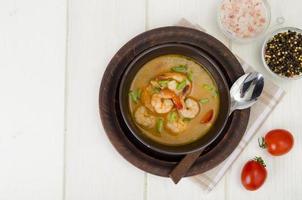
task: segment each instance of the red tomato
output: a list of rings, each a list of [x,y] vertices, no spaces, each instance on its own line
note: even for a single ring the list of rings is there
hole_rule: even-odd
[[[244,166],[242,170],[241,177],[241,181],[243,185],[247,190],[252,190],[250,191],[256,190],[260,187],[262,186],[265,181],[267,176],[267,172],[265,166],[265,165],[261,157],[257,157],[253,160],[251,160],[247,162]]]
[[[264,139],[262,139],[262,144],[260,144],[260,147],[265,148],[267,148],[268,151],[271,155],[278,156],[285,154],[291,150],[292,148],[294,143],[294,139],[292,135],[289,131],[281,129],[277,129],[269,131],[267,134],[266,134]]]
[[[214,113],[213,109],[210,110],[206,113],[205,114],[202,118],[200,122],[201,123],[207,123],[211,121],[213,117]]]

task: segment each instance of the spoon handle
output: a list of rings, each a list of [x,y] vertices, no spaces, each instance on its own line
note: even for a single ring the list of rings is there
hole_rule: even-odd
[[[195,152],[187,154],[174,168],[171,172],[169,176],[173,181],[176,185],[180,180],[181,178],[185,176],[188,171],[195,162],[199,156],[200,156],[203,151],[203,149],[202,149]]]

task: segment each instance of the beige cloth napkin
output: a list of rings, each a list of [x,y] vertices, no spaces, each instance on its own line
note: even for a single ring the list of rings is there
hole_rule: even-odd
[[[281,100],[285,93],[283,89],[274,84],[270,81],[266,79],[264,89],[257,103],[251,108],[251,112],[248,126],[246,131],[244,135],[239,144],[229,157],[223,162],[214,168],[200,175],[194,176],[189,179],[199,184],[206,192],[210,192],[221,179],[225,174],[232,164],[235,161],[251,139],[257,132],[261,126]],[[185,19],[181,19],[176,25],[183,26],[193,28],[204,31],[199,25],[193,25]],[[254,71],[252,67],[238,57],[237,58],[241,64],[245,72],[249,72]]]

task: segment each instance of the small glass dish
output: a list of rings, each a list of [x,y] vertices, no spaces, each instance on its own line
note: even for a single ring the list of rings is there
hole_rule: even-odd
[[[264,24],[261,32],[255,34],[255,35],[248,37],[240,37],[238,36],[233,32],[229,30],[223,25],[222,20],[222,9],[224,1],[227,1],[225,0],[221,0],[217,9],[217,19],[218,25],[225,36],[234,41],[238,43],[247,43],[255,40],[259,38],[264,35],[264,33],[268,30],[271,20],[271,10],[269,5],[267,1],[266,0],[262,0],[264,6],[264,10],[265,22]]]
[[[296,32],[302,34],[302,30],[298,28],[292,27],[281,27],[283,28],[279,28],[269,34],[266,37],[263,43],[261,51],[261,57],[263,64],[269,73],[274,77],[284,80],[296,80],[301,78],[302,76],[302,74],[291,77],[283,76],[285,75],[280,75],[272,71],[266,62],[265,57],[265,52],[267,45],[267,44],[276,34],[285,32],[290,31]]]

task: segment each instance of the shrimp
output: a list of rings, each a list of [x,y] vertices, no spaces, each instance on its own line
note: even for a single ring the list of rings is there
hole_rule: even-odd
[[[184,131],[187,127],[187,123],[186,123],[180,118],[176,119],[176,120],[171,122],[171,120],[169,123],[169,120],[166,124],[166,128],[170,130],[171,132],[175,133],[179,133]]]
[[[156,112],[159,113],[166,113],[170,111],[173,107],[173,101],[171,100],[172,96],[165,92],[164,91],[166,90],[163,90],[159,92],[161,93],[154,94],[152,95],[151,100],[151,104]]]
[[[198,102],[197,102],[191,98],[187,98],[183,103],[183,108],[178,110],[179,114],[183,117],[186,118],[190,118],[190,119],[194,118],[198,114],[200,109],[199,106]]]
[[[134,116],[137,123],[147,128],[152,128],[154,127],[156,122],[156,118],[150,114],[148,112],[147,108],[144,106],[140,106],[140,108],[139,106],[135,112]]]
[[[151,100],[151,104],[156,112],[159,113],[166,113],[170,111],[174,106],[174,104],[177,109],[182,109],[182,105],[181,100],[173,91],[167,89],[163,89],[158,93],[152,95]]]

